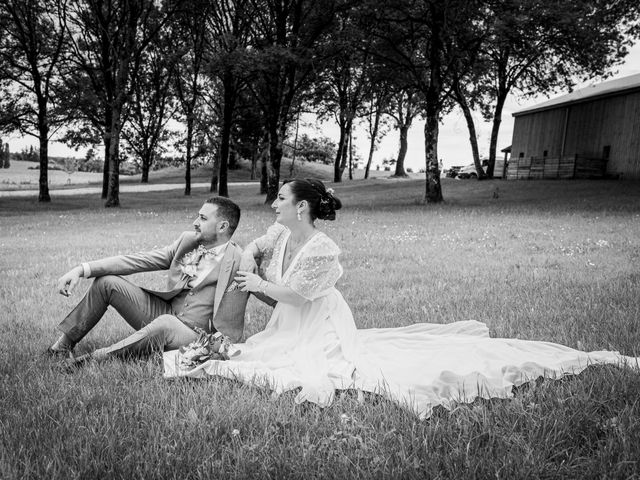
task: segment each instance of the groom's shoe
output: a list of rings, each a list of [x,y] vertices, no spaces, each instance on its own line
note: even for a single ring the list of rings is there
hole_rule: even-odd
[[[56,359],[66,358],[73,354],[73,348],[68,347],[60,348],[54,348],[53,346],[48,348],[44,353],[49,357]]]
[[[74,344],[64,333],[55,343],[46,350],[45,354],[53,358],[65,358],[69,356],[73,352]]]

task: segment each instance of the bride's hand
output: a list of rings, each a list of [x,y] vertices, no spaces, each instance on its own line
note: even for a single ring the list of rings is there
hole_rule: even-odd
[[[260,285],[263,281],[261,277],[255,274],[248,271],[238,270],[236,275],[234,278],[240,286],[242,291],[254,292],[258,292],[260,289]]]

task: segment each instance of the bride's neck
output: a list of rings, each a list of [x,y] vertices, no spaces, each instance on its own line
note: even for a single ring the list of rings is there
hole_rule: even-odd
[[[291,234],[291,238],[295,241],[302,241],[309,237],[309,236],[315,232],[315,225],[307,223],[303,223],[290,228]]]

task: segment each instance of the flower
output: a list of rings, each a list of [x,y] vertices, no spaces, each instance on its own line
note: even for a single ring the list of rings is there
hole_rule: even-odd
[[[233,429],[231,433],[231,436],[236,437],[240,435],[240,431],[237,429]]]
[[[197,269],[198,264],[202,256],[199,251],[199,249],[194,249],[194,250],[185,254],[180,262],[180,268],[183,274],[189,277],[193,277],[196,275]]]
[[[241,353],[232,343],[230,339],[219,332],[208,334],[202,329],[195,327],[194,329],[199,335],[198,339],[185,346],[179,347],[178,358],[178,363],[180,368],[184,370],[192,369],[209,360],[227,360],[232,357]]]

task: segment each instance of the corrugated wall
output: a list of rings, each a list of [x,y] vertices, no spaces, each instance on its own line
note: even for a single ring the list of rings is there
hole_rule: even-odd
[[[559,157],[563,152],[565,156],[578,155],[582,157],[602,158],[605,146],[610,146],[609,161],[607,170],[608,174],[622,174],[624,178],[640,179],[640,91],[629,94],[595,100],[515,117],[512,147],[512,158],[517,158],[521,152],[527,157],[542,157],[545,150],[550,158]],[[566,139],[564,134],[566,121]]]

